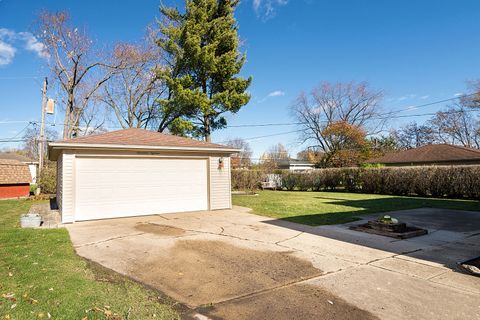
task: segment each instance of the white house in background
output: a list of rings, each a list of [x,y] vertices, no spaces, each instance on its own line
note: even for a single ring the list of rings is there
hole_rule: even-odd
[[[9,160],[15,160],[27,165],[28,165],[29,170],[31,175],[31,183],[36,183],[37,181],[38,161],[33,160],[25,156],[12,152],[0,152],[0,159]]]
[[[49,143],[49,159],[57,162],[57,203],[64,223],[87,220],[206,210],[228,209],[232,207],[231,193],[230,155],[240,150],[221,145],[139,129],[133,128]]]
[[[280,160],[277,164],[278,169],[287,169],[291,171],[297,171],[295,172],[312,170],[315,168],[315,164],[311,163],[310,162],[305,160],[291,159],[288,159],[284,160]]]

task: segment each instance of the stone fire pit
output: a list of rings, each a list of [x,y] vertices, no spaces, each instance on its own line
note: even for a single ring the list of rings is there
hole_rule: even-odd
[[[414,226],[409,226],[404,222],[400,222],[396,219],[387,215],[385,215],[376,220],[369,221],[366,223],[350,227],[349,229],[363,232],[385,236],[391,237],[399,239],[405,239],[414,237],[424,235],[428,233],[428,231]]]

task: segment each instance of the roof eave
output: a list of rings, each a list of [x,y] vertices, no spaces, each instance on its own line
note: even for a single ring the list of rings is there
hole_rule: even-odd
[[[177,151],[184,152],[199,153],[204,152],[218,154],[228,154],[237,153],[241,151],[240,149],[232,148],[223,148],[201,147],[191,147],[169,146],[159,146],[137,145],[100,144],[71,143],[52,142],[48,144],[50,160],[56,160],[60,150],[96,150],[100,149],[105,150],[119,150],[126,151],[130,150],[141,151],[169,151],[173,152]]]

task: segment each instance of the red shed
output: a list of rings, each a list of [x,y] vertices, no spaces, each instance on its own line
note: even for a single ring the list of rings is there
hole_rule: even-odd
[[[12,160],[0,159],[0,199],[24,197],[29,196],[30,189],[31,175],[29,170],[28,165],[16,160]]]

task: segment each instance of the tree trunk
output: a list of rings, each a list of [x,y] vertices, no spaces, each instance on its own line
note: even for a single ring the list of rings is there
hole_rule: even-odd
[[[64,124],[63,135],[63,139],[70,139],[71,137],[71,115],[73,110],[74,98],[73,92],[69,92],[68,95],[67,104],[65,112]]]
[[[204,117],[204,138],[206,142],[211,142],[210,125],[209,117],[206,114]]]

